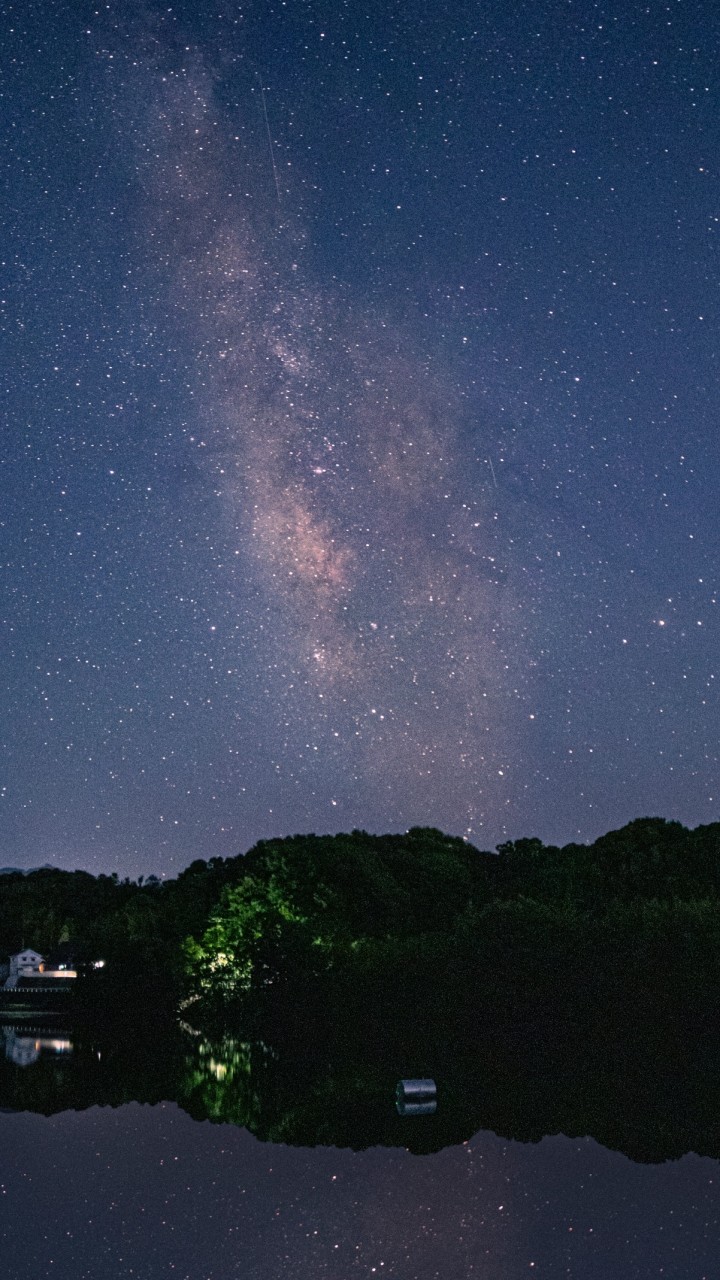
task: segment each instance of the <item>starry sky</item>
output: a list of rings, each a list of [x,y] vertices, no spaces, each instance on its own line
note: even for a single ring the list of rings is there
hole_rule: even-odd
[[[365,0],[249,0],[243,3],[24,0],[2,4],[0,396],[0,864],[175,875],[193,858],[235,854],[268,835],[434,825],[488,849],[507,837],[587,841],[636,817],[656,814],[692,825],[718,820],[718,606],[720,443],[718,435],[719,9],[709,0],[516,0]]]

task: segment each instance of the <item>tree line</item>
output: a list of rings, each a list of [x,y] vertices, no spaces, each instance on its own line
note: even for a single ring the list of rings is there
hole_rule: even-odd
[[[244,856],[195,861],[173,880],[132,880],[49,869],[0,876],[0,951],[8,954],[26,944],[48,953],[62,941],[107,964],[93,980],[98,1004],[174,1008],[189,1001],[218,1016],[240,1007],[286,1028],[335,1006],[361,1014],[371,1006],[379,1029],[386,1018],[402,1019],[404,1009],[427,1021],[451,1005],[459,1034],[473,1035],[481,1022],[521,1039],[535,1033],[540,1052],[551,1053],[569,1019],[603,1038],[603,1051],[627,1044],[627,1034],[651,1036],[658,1026],[677,1040],[677,1053],[715,1035],[720,1006],[720,823],[691,829],[660,818],[642,818],[589,844],[545,845],[537,838],[506,842],[492,854],[432,828],[414,828],[402,835],[372,835],[360,830],[334,836],[304,835],[260,842]]]

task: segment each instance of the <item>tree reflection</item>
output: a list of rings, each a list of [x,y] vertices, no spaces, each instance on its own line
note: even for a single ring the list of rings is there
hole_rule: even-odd
[[[0,1062],[0,1109],[50,1113],[93,1106],[174,1101],[196,1120],[244,1126],[262,1140],[302,1146],[331,1145],[361,1149],[375,1145],[401,1146],[419,1154],[466,1141],[483,1128],[517,1141],[536,1142],[545,1135],[590,1136],[636,1161],[659,1162],[691,1152],[720,1158],[720,1125],[712,1083],[720,1073],[720,1052],[706,1044],[702,1052],[679,1055],[677,1044],[649,1022],[621,1029],[605,1024],[589,1034],[587,1025],[576,1032],[553,1021],[526,1027],[524,1040],[489,1022],[479,1023],[474,1034],[457,1037],[457,1010],[446,1022],[400,1017],[380,1027],[369,1016],[361,1026],[354,1010],[352,1028],[336,1016],[305,1025],[305,1036],[276,1032],[272,1040],[222,1028],[200,1031],[185,1023],[149,1035],[132,1032],[115,1038],[83,1028],[3,1026]],[[406,1077],[430,1077],[437,1082],[437,1111],[433,1115],[399,1116],[394,1102],[397,1081]]]

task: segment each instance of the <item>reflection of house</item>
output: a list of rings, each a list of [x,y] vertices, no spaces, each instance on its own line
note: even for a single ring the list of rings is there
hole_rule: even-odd
[[[5,1053],[7,1058],[18,1066],[28,1066],[37,1061],[40,1055],[40,1050],[36,1047],[31,1037],[21,1037],[3,1027],[3,1034],[5,1041]]]
[[[28,1035],[11,1026],[2,1027],[2,1033],[5,1043],[5,1056],[17,1066],[27,1066],[37,1061],[42,1053],[56,1055],[72,1053],[72,1040],[64,1036],[52,1035],[41,1032]]]

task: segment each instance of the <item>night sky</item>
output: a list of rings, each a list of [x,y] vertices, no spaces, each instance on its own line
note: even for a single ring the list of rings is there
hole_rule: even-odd
[[[175,875],[193,858],[240,853],[262,836],[432,824],[488,849],[506,837],[585,842],[636,817],[656,814],[692,825],[718,820],[719,634],[718,248],[720,244],[720,11],[714,0],[485,0],[319,0],[234,4],[21,0],[2,6],[0,592],[0,864]]]

